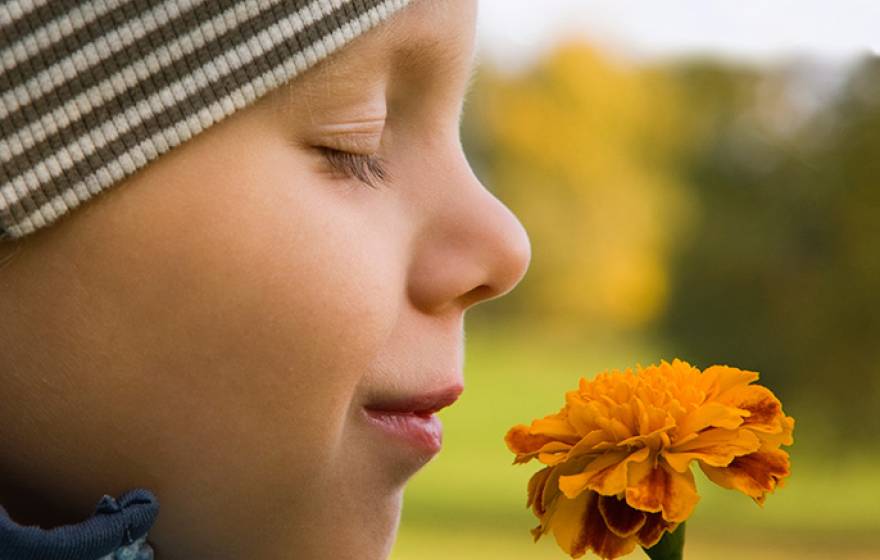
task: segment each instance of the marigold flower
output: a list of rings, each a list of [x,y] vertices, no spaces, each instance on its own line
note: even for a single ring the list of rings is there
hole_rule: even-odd
[[[695,460],[709,479],[720,486],[741,491],[763,506],[765,498],[790,475],[789,456],[780,446],[793,444],[794,419],[785,415],[780,402],[770,390],[755,383],[758,373],[725,366],[713,366],[702,371],[679,359],[656,366],[601,373],[592,380],[580,379],[578,390],[565,393],[565,405],[558,413],[510,428],[504,440],[515,456],[514,465],[535,459],[547,466],[529,479],[527,505],[541,523],[531,531],[535,541],[551,530],[559,546],[576,559],[591,550],[601,558],[612,559],[632,552],[636,546],[651,547],[690,516],[699,499],[690,465]]]

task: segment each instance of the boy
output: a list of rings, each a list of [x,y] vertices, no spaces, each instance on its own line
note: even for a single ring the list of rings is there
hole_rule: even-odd
[[[476,4],[471,0],[256,2],[215,1],[209,3],[157,2],[105,3],[7,3],[1,13],[4,59],[0,223],[6,232],[0,261],[0,505],[0,555],[87,560],[133,552],[155,560],[228,559],[382,559],[388,556],[396,532],[404,483],[440,449],[439,425],[433,412],[454,402],[463,387],[463,320],[467,308],[511,291],[527,270],[531,250],[522,225],[475,178],[461,149],[457,127],[473,58]],[[42,47],[44,59],[9,68],[8,60]],[[149,35],[157,41],[122,55],[107,52]],[[6,93],[32,80],[31,99]],[[42,116],[64,114],[48,126]]]

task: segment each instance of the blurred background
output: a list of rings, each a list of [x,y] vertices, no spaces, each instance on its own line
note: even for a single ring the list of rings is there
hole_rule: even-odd
[[[532,239],[533,261],[526,277],[514,293],[468,312],[466,390],[459,404],[441,414],[445,425],[444,451],[410,482],[393,560],[474,559],[564,559],[550,535],[534,545],[528,530],[538,524],[526,506],[526,483],[538,464],[514,465],[502,439],[508,427],[556,412],[581,376],[679,357],[701,368],[718,363],[757,371],[796,420],[791,479],[760,508],[743,494],[716,488],[695,468],[702,500],[688,526],[688,559],[880,559],[880,225],[880,3],[873,0],[741,2],[714,0],[482,0],[479,32],[480,66],[464,112],[463,137],[467,154],[482,181],[521,218]]]

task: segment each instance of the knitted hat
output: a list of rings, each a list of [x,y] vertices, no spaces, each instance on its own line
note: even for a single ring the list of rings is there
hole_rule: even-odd
[[[44,227],[164,153],[293,78],[407,4],[406,0],[0,0],[0,238],[19,238]]]

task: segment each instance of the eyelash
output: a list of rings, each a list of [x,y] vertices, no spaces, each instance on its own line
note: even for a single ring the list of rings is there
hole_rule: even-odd
[[[378,188],[376,182],[385,182],[389,177],[385,162],[380,156],[360,154],[327,147],[319,147],[320,151],[329,164],[337,171],[349,177],[357,180],[372,188]]]

